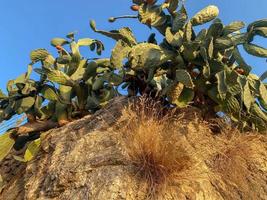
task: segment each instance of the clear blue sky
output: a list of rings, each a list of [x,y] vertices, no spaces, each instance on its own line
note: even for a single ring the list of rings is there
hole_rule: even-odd
[[[5,89],[7,80],[12,79],[25,72],[29,61],[29,55],[30,51],[36,48],[45,48],[55,53],[54,49],[50,47],[50,38],[64,36],[69,32],[77,30],[79,32],[78,37],[88,37],[100,39],[105,43],[106,50],[102,56],[110,56],[110,51],[114,44],[112,41],[92,32],[89,27],[89,19],[95,19],[99,28],[108,29],[106,30],[115,29],[124,26],[129,26],[134,28],[134,32],[140,41],[145,40],[149,34],[150,30],[144,26],[139,24],[135,19],[131,20],[122,20],[118,23],[111,24],[106,20],[111,16],[126,14],[135,14],[128,8],[132,4],[130,0],[0,0],[0,67],[1,73],[0,84],[0,88]],[[235,20],[242,20],[247,23],[263,18],[267,18],[267,0],[187,0],[186,3],[190,16],[201,9],[210,4],[215,4],[221,9],[220,17],[225,24]],[[255,66],[254,72],[259,74],[267,69],[266,59],[254,58],[244,53],[246,59],[250,65]],[[267,47],[267,39],[257,39],[257,42]],[[95,57],[95,53],[90,56]]]

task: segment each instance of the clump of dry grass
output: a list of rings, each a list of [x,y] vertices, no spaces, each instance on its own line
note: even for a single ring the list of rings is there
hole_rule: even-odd
[[[192,108],[187,108],[187,111],[163,108],[160,103],[145,97],[141,97],[138,101],[125,108],[119,124],[123,149],[128,162],[133,166],[134,172],[140,184],[144,183],[147,197],[151,199],[204,199],[238,199],[241,197],[247,199],[261,199],[266,194],[261,192],[267,190],[267,159],[267,141],[266,137],[257,133],[242,133],[220,120],[203,121],[200,115],[195,115],[198,111]]]
[[[154,198],[156,194],[163,190],[168,183],[172,182],[176,178],[176,174],[187,170],[191,167],[193,162],[191,158],[188,154],[184,145],[182,144],[181,135],[178,134],[172,119],[174,119],[174,112],[170,111],[167,115],[165,111],[160,105],[160,103],[144,97],[137,103],[133,104],[124,110],[123,115],[126,120],[127,118],[127,124],[122,128],[124,145],[126,148],[126,154],[128,159],[134,167],[135,171],[139,178],[143,179],[148,187],[148,196]]]

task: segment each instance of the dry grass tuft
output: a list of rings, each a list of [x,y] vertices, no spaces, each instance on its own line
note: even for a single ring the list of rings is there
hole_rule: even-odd
[[[154,199],[267,199],[267,178],[267,140],[266,136],[255,133],[241,133],[229,126],[223,121],[217,120],[207,122],[202,120],[197,110],[192,108],[185,110],[166,109],[160,106],[160,103],[144,97],[141,97],[139,101],[133,103],[124,109],[122,117],[119,122],[122,147],[128,162],[133,167],[135,176],[140,184],[145,186],[142,191],[146,191],[147,198]]]
[[[181,135],[176,132],[175,126],[172,122],[175,116],[173,111],[166,114],[164,110],[159,103],[144,97],[137,103],[133,104],[123,111],[123,115],[124,119],[127,119],[127,124],[122,128],[123,136],[123,141],[125,145],[127,158],[134,167],[136,174],[140,178],[146,183],[148,190],[148,197],[153,198],[169,184],[174,181],[178,177],[177,174],[188,170],[193,164],[193,162],[181,140]]]

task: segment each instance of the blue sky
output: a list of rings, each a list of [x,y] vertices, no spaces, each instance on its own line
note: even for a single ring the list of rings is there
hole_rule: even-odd
[[[5,89],[7,80],[13,79],[26,71],[29,60],[29,54],[31,50],[38,48],[45,48],[53,53],[57,53],[50,45],[50,40],[54,37],[63,37],[69,32],[74,31],[78,31],[77,37],[87,37],[99,39],[105,43],[106,50],[102,56],[108,56],[115,42],[110,40],[92,32],[89,27],[89,19],[95,19],[99,28],[109,30],[118,28],[124,26],[132,27],[139,41],[146,40],[151,30],[140,24],[135,20],[122,20],[116,23],[110,24],[107,20],[110,16],[114,16],[126,14],[135,14],[129,8],[131,4],[131,0],[32,0],[0,0],[0,67],[1,73],[0,84],[0,88]],[[267,0],[186,0],[186,6],[190,16],[211,3],[220,7],[220,17],[225,24],[235,20],[241,20],[247,23],[263,18],[267,18]],[[246,59],[250,65],[255,66],[254,72],[260,74],[267,69],[266,59],[259,58],[255,58],[244,53]],[[267,47],[267,39],[262,39],[258,38],[257,43]],[[91,58],[97,55],[91,53]],[[151,31],[156,32],[156,30]]]

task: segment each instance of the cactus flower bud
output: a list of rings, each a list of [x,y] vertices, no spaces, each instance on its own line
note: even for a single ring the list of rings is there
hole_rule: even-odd
[[[147,18],[146,24],[150,26],[151,26],[152,22],[153,21],[149,18],[148,20]]]
[[[137,5],[132,5],[131,8],[131,10],[136,11],[138,11],[140,7]]]
[[[245,74],[245,71],[243,69],[239,68],[235,69],[235,70],[238,74],[243,75]]]
[[[63,48],[59,45],[57,45],[56,48],[57,50],[61,51]]]
[[[111,23],[112,23],[116,21],[116,18],[112,17],[111,17],[107,20]]]

